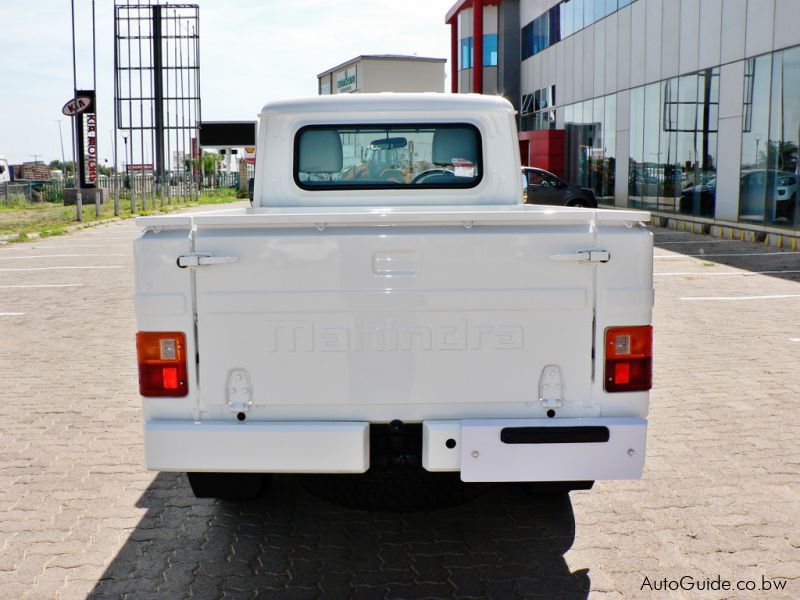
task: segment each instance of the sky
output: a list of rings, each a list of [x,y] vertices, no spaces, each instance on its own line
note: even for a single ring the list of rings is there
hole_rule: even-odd
[[[317,95],[317,74],[362,54],[406,54],[450,59],[450,30],[443,20],[454,0],[193,0],[200,7],[201,95],[203,120],[254,120],[261,107],[270,100]],[[61,108],[73,95],[72,45],[70,0],[0,0],[0,153],[13,164],[37,159],[47,162],[61,158],[60,126],[66,160],[71,160],[70,118],[62,115]],[[97,38],[98,158],[113,165],[113,0],[95,0]],[[92,89],[91,0],[76,0],[77,89]]]

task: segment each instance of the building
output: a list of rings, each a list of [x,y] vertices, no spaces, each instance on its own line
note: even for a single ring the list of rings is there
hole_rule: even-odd
[[[699,223],[705,229],[797,236],[800,221],[796,199],[800,126],[800,0],[458,0],[444,18],[451,27],[452,92],[500,93],[508,98],[519,112],[520,145],[523,163],[547,167],[570,180],[594,189],[601,202],[622,207],[646,208],[664,221]]]
[[[444,92],[446,59],[403,55],[362,55],[325,71],[318,75],[318,91],[320,95],[358,92],[362,93],[381,92]]]

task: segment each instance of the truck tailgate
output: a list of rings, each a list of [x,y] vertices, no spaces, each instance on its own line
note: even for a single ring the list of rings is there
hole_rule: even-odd
[[[251,418],[277,419],[414,420],[451,417],[521,417],[539,408],[540,382],[546,365],[559,367],[566,403],[590,404],[592,380],[593,265],[568,259],[578,251],[593,248],[593,223],[586,218],[555,222],[412,223],[408,222],[309,227],[245,226],[195,223],[195,253],[229,258],[195,269],[201,410],[210,418],[248,408]]]

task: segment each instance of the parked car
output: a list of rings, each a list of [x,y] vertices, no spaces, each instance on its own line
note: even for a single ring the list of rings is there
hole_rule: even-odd
[[[593,190],[566,182],[554,174],[539,168],[529,167],[522,167],[522,176],[523,196],[525,203],[534,204],[560,205],[595,208],[597,207],[597,201]]]
[[[681,197],[679,207],[681,213],[709,217],[713,217],[715,204],[717,179],[714,177],[701,184],[684,188],[681,192]]]
[[[740,208],[743,216],[754,215],[760,218],[764,214],[765,196],[772,204],[766,218],[776,221],[784,220],[792,222],[794,217],[797,187],[797,174],[786,171],[759,169],[749,169],[741,172],[740,185]],[[682,213],[695,214],[712,217],[714,213],[717,179],[712,177],[704,184],[688,187],[681,192],[680,209]]]
[[[766,177],[767,199],[770,207],[766,218],[772,218],[774,222],[783,221],[793,222],[794,218],[797,187],[797,175],[791,172],[774,170],[766,171],[759,171],[750,171],[743,173],[740,197],[747,193],[746,177],[755,177],[755,173],[761,173],[760,178],[761,183],[760,190],[764,189],[762,178]],[[752,186],[758,198],[758,181],[754,181]]]

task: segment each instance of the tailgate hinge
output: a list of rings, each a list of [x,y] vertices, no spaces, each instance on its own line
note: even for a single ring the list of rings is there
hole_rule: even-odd
[[[546,408],[557,408],[562,406],[564,389],[562,376],[560,367],[556,365],[548,365],[544,367],[541,375],[539,385],[539,399],[542,406]]]
[[[591,250],[583,250],[568,254],[559,254],[550,256],[550,260],[565,262],[579,262],[602,263],[607,263],[610,259],[610,252],[603,250],[593,249]]]
[[[253,403],[252,398],[252,384],[248,372],[244,369],[238,368],[231,370],[228,374],[226,384],[226,402],[228,409],[234,412],[247,412],[251,407]]]
[[[193,267],[216,265],[237,263],[239,261],[238,257],[226,256],[216,256],[206,253],[194,253],[190,254],[184,255],[178,257],[177,262],[178,267],[182,268]]]

